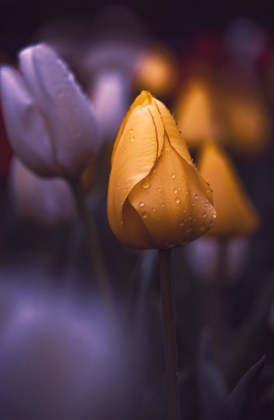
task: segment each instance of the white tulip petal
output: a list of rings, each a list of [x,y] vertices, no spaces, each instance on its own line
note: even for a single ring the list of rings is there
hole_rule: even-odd
[[[94,85],[95,87],[92,96],[96,116],[100,124],[105,140],[113,142],[117,135],[120,126],[130,104],[130,85],[125,75],[121,71],[109,70],[104,72],[100,72],[95,81]]]
[[[32,93],[37,96],[41,110],[45,115],[50,128],[55,147],[55,155],[56,161],[63,172],[72,175],[78,175],[86,166],[99,148],[98,130],[91,103],[81,90],[74,77],[66,65],[50,47],[44,44],[39,45],[23,50],[20,54],[20,69],[29,86],[35,81]],[[36,80],[39,84],[39,90],[37,87]]]
[[[18,73],[12,67],[2,67],[0,74],[1,92],[3,113],[8,137],[11,145],[15,152],[20,158],[27,165],[35,171],[43,175],[51,175],[54,164],[54,157],[52,144],[46,123],[43,116],[40,112],[33,100],[29,91],[24,81]]]
[[[22,215],[31,220],[48,226],[52,226],[62,222],[68,220],[76,214],[76,209],[74,197],[71,189],[67,181],[61,178],[52,178],[46,179],[38,176],[27,168],[19,159],[13,157],[10,170],[10,184],[11,192],[17,208]]]

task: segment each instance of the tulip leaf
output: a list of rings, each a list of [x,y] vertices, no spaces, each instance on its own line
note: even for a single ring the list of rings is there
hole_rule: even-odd
[[[210,337],[207,331],[204,331],[202,335],[200,346],[197,374],[197,380],[198,396],[200,408],[200,420],[227,420],[232,419],[230,408],[226,400],[228,393],[227,386],[221,372],[219,370],[212,362],[209,357]]]
[[[247,369],[252,362],[253,359],[259,357],[258,350],[260,351],[260,344],[262,335],[266,328],[267,320],[273,299],[274,289],[274,274],[272,274],[262,287],[260,292],[251,309],[249,314],[242,322],[232,336],[230,342],[232,343],[227,348],[226,354],[224,355],[222,368],[229,382],[234,382],[235,378],[240,367]]]
[[[256,396],[256,392],[260,375],[264,366],[265,360],[265,356],[263,356],[260,361],[250,368],[246,374],[242,378],[238,384],[228,397],[227,401],[233,412],[235,420],[243,420],[247,419],[252,405]]]

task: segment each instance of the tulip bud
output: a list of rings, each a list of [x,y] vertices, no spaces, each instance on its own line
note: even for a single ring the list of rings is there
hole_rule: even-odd
[[[217,114],[219,107],[216,101],[216,95],[211,84],[202,80],[196,79],[198,80],[191,80],[183,91],[179,95],[175,108],[175,116],[186,139],[187,143],[190,147],[197,148],[202,143],[213,138],[223,143],[226,142],[226,137],[224,129],[220,123],[220,119]]]
[[[209,186],[198,173],[192,161],[185,143],[174,120],[164,105],[150,94],[144,90],[135,100],[124,119],[115,142],[112,158],[112,166],[109,183],[108,198],[108,217],[111,228],[120,241],[131,247],[143,249],[152,248],[161,248],[166,249],[185,244],[197,238],[209,230],[213,226],[216,214],[212,204],[212,192]]]
[[[48,226],[52,226],[68,220],[76,214],[76,208],[72,191],[67,181],[59,178],[52,178],[48,179],[42,178],[31,171],[21,162],[16,158],[13,157],[10,170],[10,185],[11,191],[15,205],[20,214],[26,218],[38,223]]]
[[[208,180],[214,192],[214,203],[218,216],[216,223],[209,233],[209,235],[220,237],[232,237],[248,235],[255,231],[259,223],[259,218],[256,211],[250,202],[246,194],[243,186],[227,154],[216,145],[208,142],[204,147],[201,154],[198,167],[202,176]]]
[[[48,46],[43,43],[21,50],[19,57],[19,73],[11,67],[1,67],[1,92],[3,111],[8,137],[14,151],[23,162],[38,174],[46,176],[66,176],[70,177],[79,176],[89,163],[98,149],[99,143],[97,126],[91,104],[76,82],[73,75],[57,54]]]
[[[228,126],[228,131],[230,138],[230,144],[233,149],[239,153],[249,156],[255,156],[266,151],[271,139],[271,119],[264,99],[259,90],[254,86],[250,86],[249,89],[235,84],[236,86],[229,85],[223,92],[224,110]]]

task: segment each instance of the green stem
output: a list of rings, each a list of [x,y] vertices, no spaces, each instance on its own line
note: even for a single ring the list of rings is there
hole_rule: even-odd
[[[101,295],[104,304],[108,310],[108,311],[112,313],[114,309],[113,296],[112,298],[111,288],[105,265],[103,258],[103,254],[101,249],[96,227],[87,207],[85,195],[81,183],[79,179],[69,179],[69,182],[75,197],[78,213],[84,227],[87,241],[88,248],[94,271],[99,291]]]
[[[167,408],[167,420],[180,420],[180,399],[178,379],[178,362],[176,338],[174,310],[171,271],[171,250],[167,250],[159,249],[160,267],[160,277],[162,301],[163,333],[166,376]]]

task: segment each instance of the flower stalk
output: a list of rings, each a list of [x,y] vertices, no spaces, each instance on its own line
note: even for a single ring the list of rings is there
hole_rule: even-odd
[[[163,333],[165,362],[166,378],[166,398],[167,420],[180,420],[180,399],[178,377],[178,365],[177,346],[175,324],[173,293],[171,273],[171,250],[159,249],[160,269],[160,279],[162,303]]]
[[[100,294],[104,305],[107,309],[109,314],[113,313],[114,308],[110,284],[103,257],[102,251],[100,247],[100,242],[97,234],[97,230],[92,218],[90,215],[88,210],[85,196],[80,180],[76,178],[69,179],[69,183],[75,196],[78,213],[84,227],[87,241],[88,248],[90,256],[93,266],[95,276]]]

